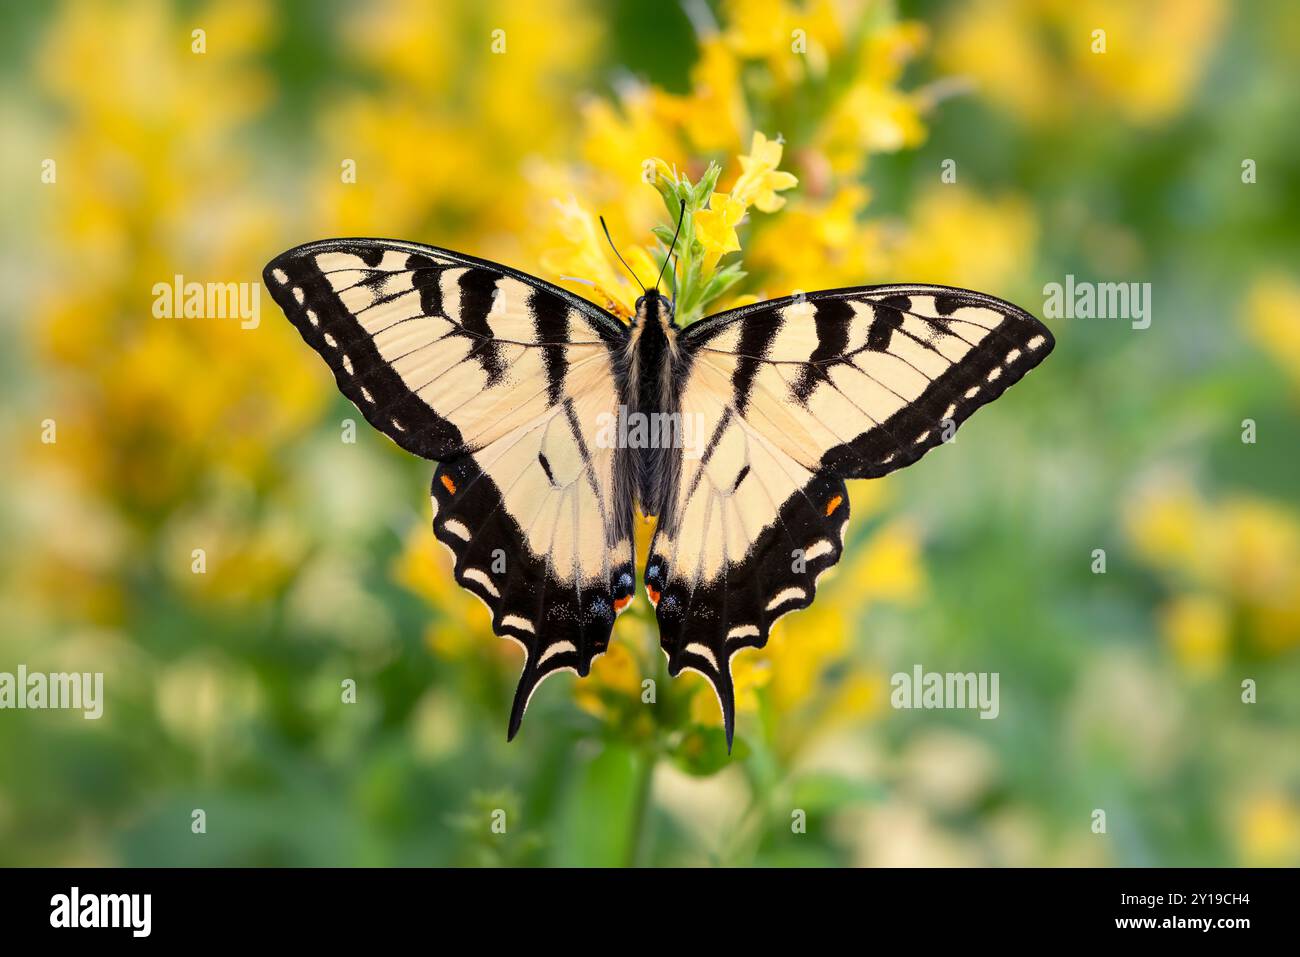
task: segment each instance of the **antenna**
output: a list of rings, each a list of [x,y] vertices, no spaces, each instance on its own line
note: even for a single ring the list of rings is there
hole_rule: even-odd
[[[613,242],[603,216],[598,217],[608,241],[616,256],[631,276],[636,284],[642,288],[643,292],[647,291],[643,284],[641,284],[639,280],[618,251]]]
[[[679,220],[667,255],[663,264],[659,275],[656,280],[655,288],[657,290],[667,265],[671,258],[680,232],[684,217],[685,200],[683,198],[680,202]],[[674,284],[675,282],[675,271],[674,273]],[[676,294],[674,290],[674,300]]]

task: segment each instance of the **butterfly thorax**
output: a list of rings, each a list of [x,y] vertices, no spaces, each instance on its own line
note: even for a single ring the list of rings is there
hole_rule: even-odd
[[[660,515],[675,474],[671,436],[681,433],[673,421],[678,411],[675,389],[675,369],[680,359],[672,302],[652,289],[639,299],[627,347],[626,395],[623,404],[628,414],[629,456],[634,463],[638,504],[646,515]]]

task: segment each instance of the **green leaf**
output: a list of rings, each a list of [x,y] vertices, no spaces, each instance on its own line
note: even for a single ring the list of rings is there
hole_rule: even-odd
[[[747,275],[740,267],[738,263],[733,263],[716,273],[709,282],[701,299],[700,303],[702,308],[706,307],[712,301],[722,295],[739,281]]]
[[[708,201],[710,195],[715,191],[718,180],[723,168],[715,162],[711,162],[702,178],[695,186],[692,193],[692,200],[696,209],[704,208]]]

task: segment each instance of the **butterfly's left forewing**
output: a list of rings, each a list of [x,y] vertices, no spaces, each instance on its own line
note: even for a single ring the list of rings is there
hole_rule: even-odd
[[[651,543],[645,576],[672,675],[689,668],[706,676],[719,695],[729,742],[735,725],[730,659],[742,648],[764,646],[773,623],[783,614],[812,604],[818,577],[840,559],[849,512],[846,478],[874,478],[910,464],[947,438],[979,407],[991,401],[1050,353],[1054,339],[1042,323],[1016,306],[982,294],[947,287],[914,285],[835,290],[742,307],[692,325],[678,340],[687,365],[678,407],[704,441],[683,451],[677,483]]]
[[[531,695],[543,678],[561,669],[586,674],[594,657],[606,650],[615,618],[631,599],[634,584],[631,490],[619,480],[617,449],[593,442],[596,422],[617,416],[626,327],[593,305],[532,276],[446,250],[398,241],[347,239],[317,242],[286,252],[267,265],[264,276],[274,299],[334,372],[339,387],[373,425],[410,452],[439,461],[432,487],[435,535],[453,554],[456,581],[487,604],[495,633],[520,643],[527,655],[508,725],[513,738]]]

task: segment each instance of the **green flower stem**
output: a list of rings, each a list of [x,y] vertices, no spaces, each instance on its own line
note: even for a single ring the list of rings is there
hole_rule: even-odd
[[[641,750],[639,756],[640,764],[638,774],[626,865],[630,867],[639,867],[644,865],[648,856],[649,818],[654,772],[658,757],[657,748],[648,747]]]

